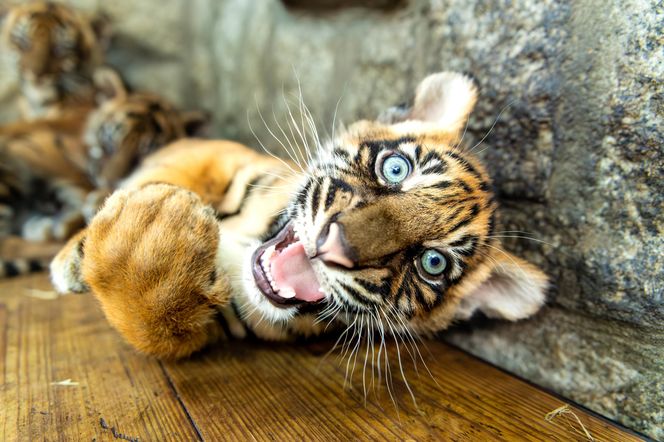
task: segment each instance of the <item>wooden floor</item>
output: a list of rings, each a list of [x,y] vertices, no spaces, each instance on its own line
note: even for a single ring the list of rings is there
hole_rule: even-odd
[[[423,353],[431,374],[419,362],[416,372],[412,362],[404,364],[404,371],[417,402],[415,406],[401,377],[395,347],[390,347],[394,405],[385,386],[385,377],[372,381],[367,368],[367,402],[361,380],[365,354],[360,353],[353,377],[353,387],[344,386],[346,363],[336,354],[324,357],[332,343],[281,345],[241,342],[227,343],[183,363],[162,363],[135,353],[108,327],[93,298],[85,294],[56,297],[44,275],[0,282],[0,441],[57,440],[141,440],[360,440],[559,440],[589,440],[571,413],[562,413],[551,421],[544,419],[546,414],[565,405],[562,401],[442,343],[430,342]],[[639,440],[608,423],[572,407],[571,409],[594,440]],[[402,359],[411,361],[410,355],[402,348]]]

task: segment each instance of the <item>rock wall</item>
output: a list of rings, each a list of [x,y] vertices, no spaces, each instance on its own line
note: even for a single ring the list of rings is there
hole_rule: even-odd
[[[214,134],[258,145],[256,137],[278,152],[280,147],[263,124],[259,112],[273,130],[287,121],[287,102],[298,116],[299,89],[322,134],[330,133],[335,112],[341,122],[374,116],[387,107],[410,99],[415,84],[428,73],[444,69],[470,72],[481,85],[481,100],[469,123],[465,142],[488,161],[502,204],[503,235],[510,248],[546,269],[554,282],[548,308],[531,320],[515,324],[488,322],[446,333],[445,338],[477,355],[653,437],[664,438],[664,219],[664,154],[661,148],[664,137],[664,6],[657,0],[512,1],[458,0],[408,0],[394,8],[288,9],[278,0],[196,0],[128,1],[79,0],[72,2],[89,11],[102,10],[112,17],[116,34],[109,57],[135,87],[161,92],[185,107],[204,107],[214,113]],[[5,62],[0,64],[0,118],[11,119],[16,88]]]

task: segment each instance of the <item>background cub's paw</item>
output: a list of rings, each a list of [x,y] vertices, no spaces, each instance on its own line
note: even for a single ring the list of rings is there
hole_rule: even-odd
[[[86,232],[82,231],[68,241],[66,245],[61,249],[50,264],[50,268],[51,280],[56,290],[61,293],[82,293],[88,291],[87,284],[83,281],[81,273],[81,263],[83,256],[83,248]]]
[[[227,303],[229,296],[228,280],[217,271],[217,256],[219,245],[219,230],[213,209],[203,204],[197,195],[172,185],[154,184],[131,191],[119,191],[108,198],[88,228],[83,253],[82,274],[92,291],[100,300],[109,321],[139,350],[162,357],[177,357],[186,355],[203,346],[213,333],[215,307]]]
[[[80,211],[76,210],[63,211],[57,215],[48,216],[46,215],[35,215],[29,218],[22,226],[22,237],[29,241],[36,242],[59,241],[66,240],[82,228],[85,224],[84,218]]]
[[[55,224],[55,220],[53,216],[35,215],[27,219],[22,226],[21,235],[24,238],[29,241],[38,242],[44,242],[53,240],[53,232]]]

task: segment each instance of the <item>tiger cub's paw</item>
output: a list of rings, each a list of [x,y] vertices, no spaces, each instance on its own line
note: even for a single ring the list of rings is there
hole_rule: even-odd
[[[22,237],[27,240],[35,242],[62,241],[67,239],[82,228],[85,223],[82,213],[76,210],[64,211],[56,216],[35,215],[29,218],[22,226]]]
[[[195,194],[174,186],[163,184],[152,184],[139,189],[118,191],[108,198],[85,232],[79,273],[94,295],[98,298],[109,321],[133,345],[141,351],[161,357],[183,357],[202,347],[219,333],[214,317],[217,307],[228,302],[230,292],[227,278],[218,271],[219,228],[213,209],[205,205]]]

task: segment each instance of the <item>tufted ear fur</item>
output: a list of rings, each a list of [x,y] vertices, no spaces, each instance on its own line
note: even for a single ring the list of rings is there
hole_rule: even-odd
[[[381,114],[377,120],[389,124],[402,123],[406,130],[410,129],[410,122],[426,123],[418,128],[425,131],[429,125],[432,131],[441,131],[456,136],[464,129],[467,119],[475,104],[478,96],[477,87],[471,77],[455,72],[441,72],[427,76],[417,87],[413,104],[410,108],[403,105],[391,108]]]
[[[94,84],[97,91],[97,102],[101,104],[103,102],[115,99],[124,99],[127,94],[127,90],[123,81],[118,73],[114,70],[108,67],[102,67],[95,70],[93,77]]]
[[[455,319],[463,320],[468,319],[476,312],[481,312],[489,317],[514,321],[529,317],[538,311],[545,301],[548,282],[547,276],[536,267],[521,259],[506,252],[496,253],[489,261],[489,268],[484,270],[484,278],[482,282],[468,293],[461,301],[455,313]]]

